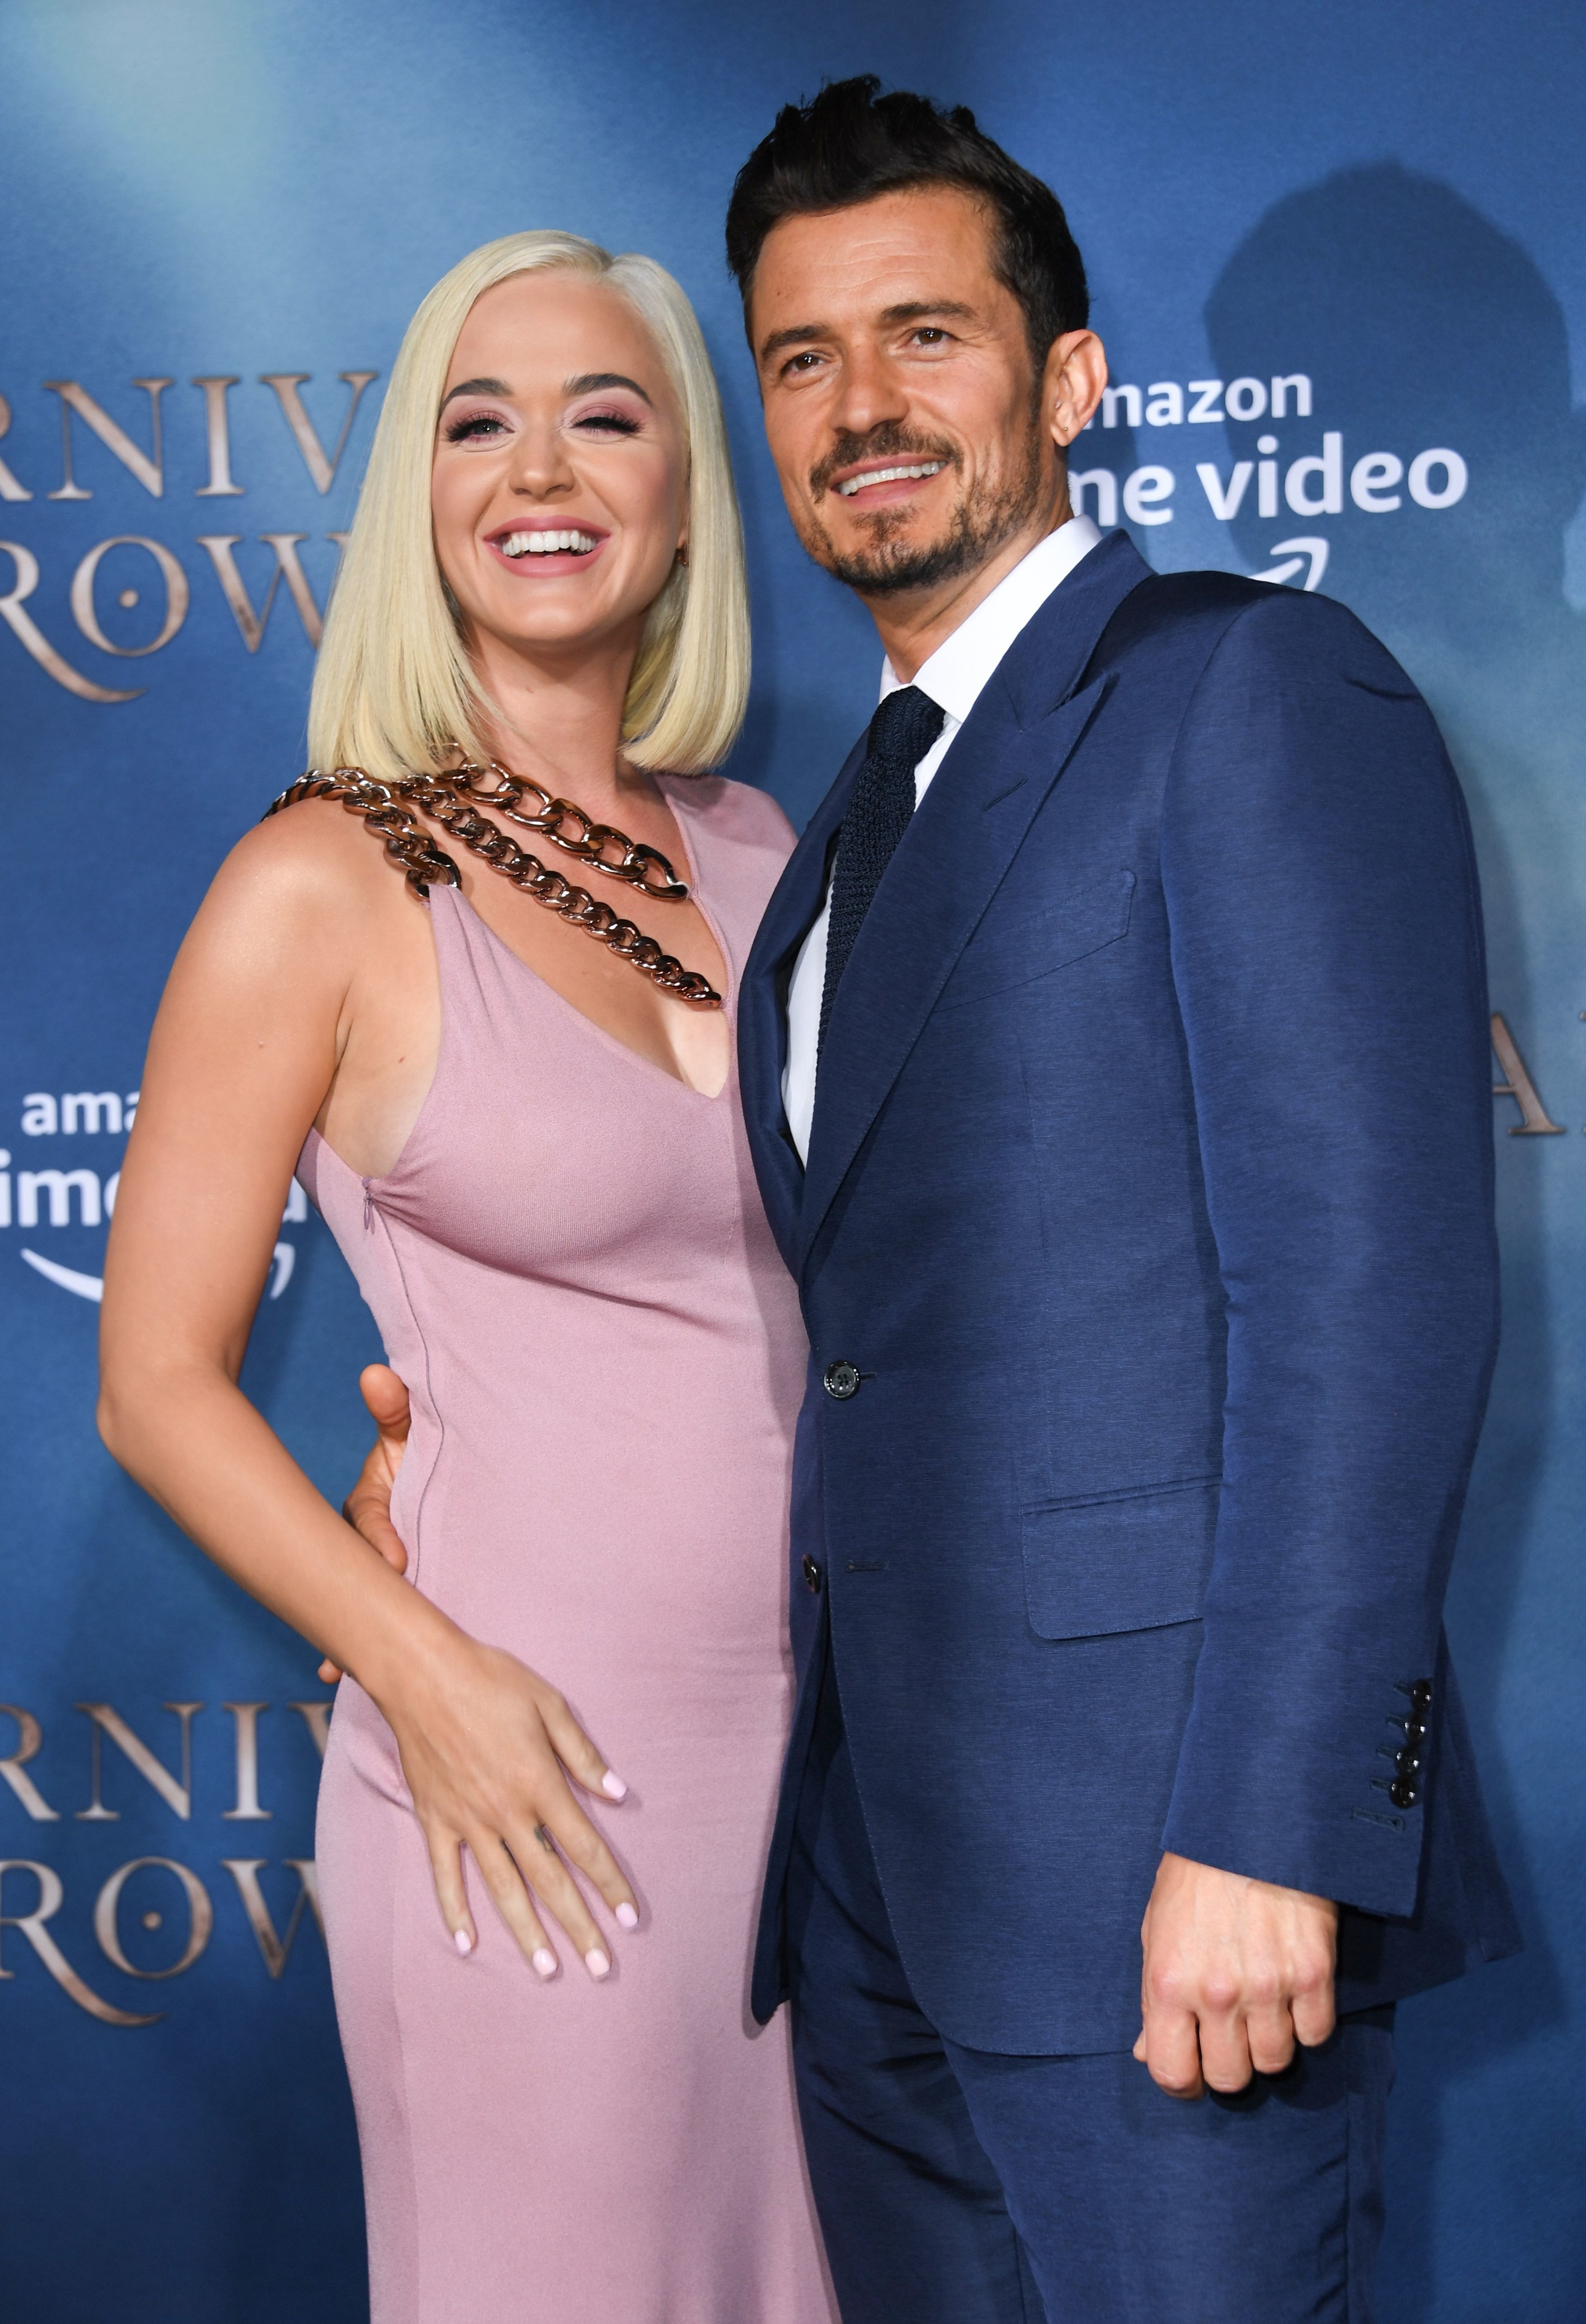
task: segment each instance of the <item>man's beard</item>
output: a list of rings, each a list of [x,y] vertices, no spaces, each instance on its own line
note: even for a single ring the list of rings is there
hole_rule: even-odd
[[[925,588],[980,568],[1026,523],[1038,504],[1043,484],[1042,438],[1033,421],[1018,467],[1001,484],[980,481],[954,504],[946,531],[924,543],[900,538],[911,516],[909,511],[881,510],[864,518],[870,537],[865,548],[839,551],[818,515],[812,515],[801,530],[802,546],[825,570],[868,599]],[[812,474],[810,481],[817,508],[834,471],[876,456],[891,456],[912,463],[930,459],[958,471],[962,462],[952,447],[915,437],[890,423],[863,437],[844,436]]]

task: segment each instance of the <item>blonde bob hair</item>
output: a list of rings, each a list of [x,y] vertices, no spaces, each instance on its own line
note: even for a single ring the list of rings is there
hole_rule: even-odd
[[[447,371],[465,318],[484,290],[519,272],[559,270],[608,285],[629,300],[650,332],[681,409],[689,461],[687,564],[676,566],[647,615],[623,707],[623,754],[640,767],[686,773],[703,772],[725,756],[743,719],[750,670],[750,637],[742,533],[717,386],[696,315],[679,284],[656,263],[640,254],[613,255],[583,237],[549,230],[520,233],[483,244],[447,272],[423,300],[404,335],[377,428],[356,515],[329,608],[311,696],[308,743],[314,766],[358,766],[382,780],[438,769],[456,748],[472,759],[487,755],[480,722],[493,711],[475,670],[436,556],[429,498],[435,434]]]

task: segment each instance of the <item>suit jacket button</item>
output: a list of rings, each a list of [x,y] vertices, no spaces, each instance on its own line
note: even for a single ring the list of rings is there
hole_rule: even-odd
[[[1408,1809],[1416,1803],[1417,1794],[1415,1785],[1407,1777],[1398,1776],[1389,1787],[1389,1796],[1395,1805],[1401,1809]]]
[[[837,1360],[828,1366],[824,1375],[824,1386],[827,1394],[837,1400],[846,1400],[855,1395],[861,1383],[861,1374],[853,1363],[844,1360]]]
[[[1433,1691],[1430,1682],[1424,1680],[1414,1683],[1410,1690],[1410,1697],[1413,1715],[1424,1719],[1432,1703]]]
[[[822,1581],[821,1568],[815,1559],[807,1554],[802,1557],[802,1571],[805,1581],[811,1592],[818,1594]]]

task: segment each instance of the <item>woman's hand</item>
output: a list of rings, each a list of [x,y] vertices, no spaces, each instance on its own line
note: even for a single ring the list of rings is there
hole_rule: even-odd
[[[638,1927],[637,1901],[606,1845],[578,1803],[571,1784],[620,1802],[628,1787],[606,1765],[555,1689],[508,1653],[479,1643],[446,1622],[431,1649],[405,1659],[388,1686],[369,1688],[396,1737],[415,1812],[428,1844],[440,1910],[460,1953],[470,1953],[478,1939],[465,1885],[461,1850],[469,1849],[495,1905],[537,1973],[549,1978],[559,1966],[537,1906],[558,1921],[595,1979],[609,1974],[611,1957],[569,1865],[589,1880],[624,1930]]]

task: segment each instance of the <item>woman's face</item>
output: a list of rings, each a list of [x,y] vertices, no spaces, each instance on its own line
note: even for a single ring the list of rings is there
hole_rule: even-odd
[[[438,425],[431,483],[436,553],[477,650],[490,643],[542,652],[613,642],[636,644],[644,614],[665,584],[687,533],[687,465],[678,407],[650,333],[633,309],[614,290],[569,272],[556,271],[512,276],[481,295],[467,316],[452,356]]]

